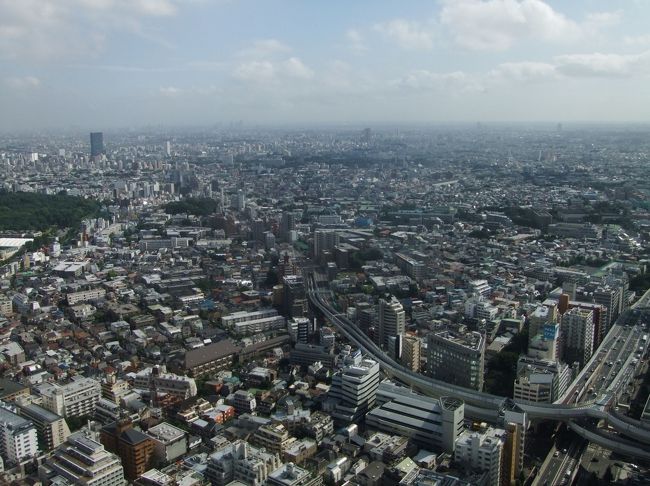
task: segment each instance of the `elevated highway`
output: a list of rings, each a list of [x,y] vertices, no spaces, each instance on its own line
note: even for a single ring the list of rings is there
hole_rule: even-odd
[[[460,399],[465,402],[466,415],[472,418],[494,422],[510,403],[514,403],[532,419],[545,419],[569,422],[584,419],[606,420],[616,431],[640,442],[636,447],[624,441],[625,447],[620,452],[650,459],[650,448],[646,448],[650,441],[650,432],[640,422],[629,419],[624,420],[608,411],[604,405],[595,403],[585,404],[569,404],[561,403],[547,404],[518,401],[445,383],[414,372],[401,365],[387,355],[365,334],[343,314],[336,311],[324,296],[331,296],[330,290],[320,289],[312,273],[306,277],[307,295],[312,305],[316,308],[351,342],[378,362],[386,375],[406,384],[425,395],[437,397],[448,396]],[[615,451],[613,447],[616,438],[598,436],[592,441]],[[576,425],[574,429],[581,435],[589,440],[595,433]]]

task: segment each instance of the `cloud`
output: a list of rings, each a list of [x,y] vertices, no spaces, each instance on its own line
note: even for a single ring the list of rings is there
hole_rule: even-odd
[[[257,40],[247,47],[238,52],[237,55],[241,57],[263,58],[281,53],[285,53],[291,51],[290,47],[279,40],[271,38],[272,39],[267,39]]]
[[[291,57],[282,63],[283,72],[288,76],[296,78],[305,79],[310,79],[314,76],[314,72],[308,67],[299,59],[295,57]]]
[[[365,44],[363,35],[359,31],[355,29],[350,29],[345,33],[345,37],[348,43],[350,48],[353,52],[358,54],[369,50]]]
[[[641,34],[643,35],[629,36],[624,36],[623,41],[626,45],[635,46],[650,46],[650,34]]]
[[[169,86],[165,87],[161,87],[159,90],[160,95],[167,97],[175,97],[180,95],[184,92],[182,89],[172,86]]]
[[[618,22],[621,13],[615,12],[601,12],[588,15],[585,21],[580,23],[568,18],[541,0],[443,0],[443,6],[440,15],[440,23],[448,29],[454,41],[462,47],[473,50],[498,51],[508,49],[518,41],[527,38],[550,42],[565,42],[579,40],[603,27]]]
[[[564,55],[555,58],[557,69],[563,75],[575,77],[631,77],[650,74],[650,50],[639,54],[607,54],[599,53]]]
[[[401,90],[420,91],[444,91],[450,93],[484,92],[485,88],[477,78],[462,71],[446,72],[441,73],[427,70],[414,70],[389,84]]]
[[[428,30],[419,23],[403,19],[395,19],[387,22],[375,24],[374,29],[381,34],[397,43],[397,45],[405,49],[415,50],[422,49],[430,49],[434,46],[433,33]]]
[[[257,60],[245,62],[236,66],[233,71],[233,77],[240,80],[248,82],[265,83],[277,81],[284,79],[295,79],[306,80],[314,77],[314,73],[312,69],[307,66],[297,57],[291,57],[281,61],[261,60]]]
[[[169,45],[166,41],[153,35],[143,25],[144,19],[170,17],[176,14],[182,1],[176,0],[0,0],[0,58],[11,59],[48,61],[73,58],[85,58],[95,55],[103,49],[109,36],[116,32],[127,32],[152,42],[164,45]]]
[[[16,89],[21,89],[38,88],[42,82],[36,77],[32,76],[25,76],[23,77],[10,77],[5,79],[5,84],[10,87]]]
[[[535,62],[526,61],[522,62],[508,62],[500,64],[494,69],[489,72],[488,76],[497,80],[515,81],[519,82],[540,81],[554,79],[558,77],[556,66],[552,64],[543,62]]]

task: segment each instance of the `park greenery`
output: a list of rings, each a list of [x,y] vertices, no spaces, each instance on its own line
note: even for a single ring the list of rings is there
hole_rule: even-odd
[[[71,228],[77,228],[83,218],[98,216],[101,212],[101,203],[97,200],[71,196],[61,193],[54,195],[26,192],[10,192],[0,191],[0,230],[10,230],[14,231],[29,230],[42,230],[53,227],[60,229]]]
[[[207,198],[187,198],[180,201],[175,201],[168,203],[165,207],[165,212],[172,215],[179,214],[189,214],[199,216],[207,216],[213,214],[217,208],[217,203],[215,200]]]

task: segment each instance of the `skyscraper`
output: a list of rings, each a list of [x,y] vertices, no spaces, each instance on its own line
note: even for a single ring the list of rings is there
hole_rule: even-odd
[[[105,153],[104,148],[103,136],[103,132],[91,132],[90,135],[91,157],[94,157]]]
[[[588,309],[583,309],[575,307],[569,310],[562,316],[561,331],[564,361],[570,364],[577,361],[582,368],[590,359],[593,351],[594,329],[593,311]]]
[[[369,359],[362,359],[359,363],[351,364],[340,370],[332,376],[332,383],[329,393],[328,403],[326,405],[335,421],[346,425],[357,422],[362,419],[375,403],[376,391],[379,384],[379,365],[376,361]]]
[[[405,312],[400,302],[392,295],[390,300],[380,299],[379,304],[379,346],[388,347],[390,337],[395,337],[399,335],[403,335],[405,331]]]

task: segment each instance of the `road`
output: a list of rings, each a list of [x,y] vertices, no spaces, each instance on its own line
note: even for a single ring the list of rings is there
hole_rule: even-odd
[[[401,381],[422,392],[432,396],[449,396],[465,401],[466,416],[496,422],[500,413],[511,404],[516,404],[512,400],[482,392],[464,388],[439,381],[411,371],[387,356],[375,343],[344,315],[335,310],[327,299],[332,296],[327,285],[320,288],[314,274],[310,273],[306,276],[307,294],[312,305],[319,309],[328,320],[350,341],[375,359],[380,365],[386,374]],[[620,453],[650,458],[650,450],[642,444],[650,443],[650,434],[640,423],[618,420],[607,412],[602,403],[580,404],[534,404],[526,402],[516,402],[517,406],[526,412],[531,419],[535,418],[568,421],[587,418],[606,419],[617,430],[639,441],[639,447],[631,446],[627,441],[619,447],[612,437],[602,438],[578,426],[573,427],[579,434],[583,434],[611,449],[618,447]],[[321,279],[323,284],[327,283],[326,279]]]

